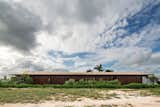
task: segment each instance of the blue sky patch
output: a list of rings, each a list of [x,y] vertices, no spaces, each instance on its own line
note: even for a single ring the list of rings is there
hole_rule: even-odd
[[[74,61],[70,60],[64,60],[63,64],[67,66],[72,66],[76,63]]]
[[[116,63],[118,62],[116,61],[109,61],[111,62],[107,62],[103,64],[102,64],[105,69],[109,69]]]
[[[69,54],[62,51],[58,51],[52,50],[48,52],[49,55],[53,57],[58,57],[59,56],[63,58],[71,58],[75,57],[86,58],[92,57],[92,56],[96,55],[96,53],[88,52],[81,52]]]
[[[127,22],[127,25],[123,27],[121,27],[121,26],[114,29],[113,30],[116,34],[115,33],[116,37],[117,38],[112,39],[112,42],[108,42],[102,43],[104,44],[100,47],[106,49],[114,47],[124,47],[123,42],[118,42],[124,39],[123,38],[127,37],[128,36],[132,36],[132,34],[139,34],[143,31],[144,31],[147,26],[149,25],[153,26],[154,25],[159,25],[160,23],[160,2],[151,2],[139,11],[138,12],[131,16],[129,16],[125,19],[119,20],[119,23],[120,23],[124,20],[128,21]],[[159,49],[158,41],[159,43],[159,39],[158,39],[154,41],[156,43],[152,44],[155,46],[150,46],[156,51],[158,47]],[[144,40],[144,41],[142,40],[140,44],[139,42],[139,46],[142,46],[143,42],[147,42]],[[122,33],[120,33],[118,32],[122,30],[126,32]],[[105,35],[104,32],[100,35]],[[118,22],[116,22],[115,25],[118,24]]]
[[[127,18],[128,25],[123,28],[124,29],[126,30],[128,34],[137,33],[138,33],[145,27],[149,24],[160,24],[160,3],[154,4],[155,3],[151,4],[150,4],[145,7],[140,11],[132,16]]]

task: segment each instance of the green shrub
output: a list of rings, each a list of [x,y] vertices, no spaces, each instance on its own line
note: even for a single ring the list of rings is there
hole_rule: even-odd
[[[70,84],[68,85],[72,84],[71,85],[75,83],[75,80],[73,79],[69,79],[69,80],[64,83],[66,84]]]
[[[154,88],[159,86],[157,85],[151,85],[139,83],[132,83],[122,86],[125,88],[132,88],[136,89],[145,88]]]
[[[17,84],[33,84],[33,82],[32,78],[28,75],[21,75],[23,76],[15,77],[11,77],[11,81]]]
[[[141,84],[133,83],[125,85],[108,84],[82,84],[84,85],[80,84],[46,84],[42,85],[36,84],[23,84],[25,83],[21,84],[6,84],[2,83],[4,84],[0,84],[0,87],[3,88],[12,88],[10,87],[15,88],[116,88],[114,89],[119,88],[125,88],[134,89],[149,88],[160,88],[160,85],[153,85]]]
[[[121,84],[120,81],[116,80],[112,80],[114,81],[107,81],[108,84],[120,85]]]
[[[32,84],[33,83],[33,79],[30,77],[31,76],[25,75],[24,79],[24,83],[28,84]]]
[[[121,85],[119,81],[118,80],[108,81],[100,80],[102,81],[90,80],[84,80],[82,79],[78,81],[76,81],[72,79],[69,79],[71,80],[65,82],[65,84],[42,84],[44,85],[40,84],[32,84],[32,81],[30,81],[30,78],[28,79],[27,75],[26,77],[22,79],[23,78],[15,78],[3,80],[0,80],[0,87],[5,88],[11,88],[9,87],[16,88],[30,88],[28,87],[37,88],[50,88],[48,87],[53,88],[129,88],[133,89],[150,88],[160,88],[160,85],[150,85],[138,83],[132,83],[125,85]],[[26,78],[27,77],[27,80]]]
[[[90,80],[86,80],[82,79],[78,81],[70,80],[65,82],[65,84],[63,84],[63,87],[68,88],[117,88],[121,87],[120,84],[121,83],[117,80],[109,81],[100,80],[102,81]]]
[[[15,83],[17,81],[17,77],[11,77],[10,80],[11,81]]]

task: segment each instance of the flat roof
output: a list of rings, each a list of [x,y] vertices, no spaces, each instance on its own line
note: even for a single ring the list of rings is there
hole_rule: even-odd
[[[151,75],[149,73],[135,72],[23,72],[25,73],[13,74],[14,75]]]

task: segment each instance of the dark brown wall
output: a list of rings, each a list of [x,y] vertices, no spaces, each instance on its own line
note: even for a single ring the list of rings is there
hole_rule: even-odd
[[[88,80],[105,80],[109,81],[112,80],[116,80],[116,79],[120,81],[122,84],[135,83],[142,83],[142,76],[134,75],[118,75],[120,76],[116,75],[118,76],[113,75],[115,76],[109,75],[110,76],[100,75],[33,75],[35,76],[30,76],[32,77],[35,84],[64,84],[65,82],[66,81],[70,79],[73,79],[77,81],[81,79]]]
[[[35,84],[50,84],[50,76],[47,76],[43,75],[45,76],[41,75],[40,76],[38,75],[36,76],[31,76]]]

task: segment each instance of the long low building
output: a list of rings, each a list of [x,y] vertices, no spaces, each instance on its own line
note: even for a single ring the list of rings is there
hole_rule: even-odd
[[[135,83],[146,83],[150,80],[148,80],[148,75],[151,75],[149,74],[137,72],[106,72],[25,72],[27,73],[19,74],[14,74],[18,77],[19,77],[23,75],[29,75],[33,80],[34,84],[63,84],[70,79],[75,79],[73,80],[78,81],[82,79],[87,80],[104,80],[108,81],[115,80],[119,80],[122,84]]]

